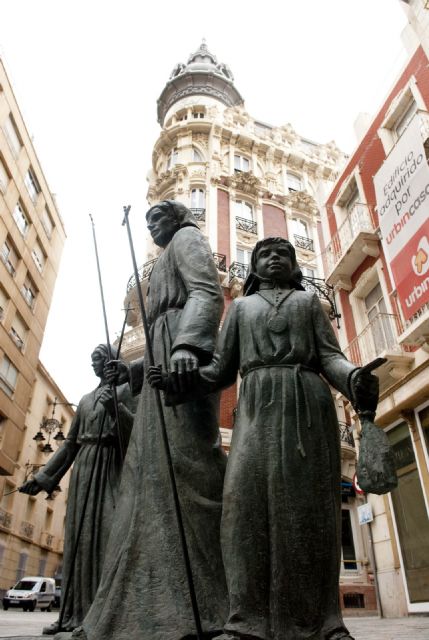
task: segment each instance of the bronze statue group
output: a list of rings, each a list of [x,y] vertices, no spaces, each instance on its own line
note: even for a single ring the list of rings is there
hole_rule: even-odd
[[[364,408],[376,406],[378,395],[377,377],[347,361],[316,295],[303,289],[293,246],[284,238],[267,238],[256,243],[243,296],[231,302],[219,334],[224,300],[211,250],[189,209],[176,201],[164,201],[151,208],[145,217],[153,240],[163,250],[152,271],[147,299],[147,319],[155,366],[143,358],[127,365],[119,359],[109,360],[106,344],[96,348],[91,358],[101,385],[82,398],[66,441],[50,461],[22,490],[31,493],[54,488],[73,462],[67,510],[63,581],[71,583],[60,622],[44,630],[59,639],[71,637],[92,640],[175,640],[199,638],[262,640],[330,640],[351,639],[342,619],[339,601],[341,482],[339,430],[330,385]],[[228,459],[220,444],[218,417],[219,391],[235,383],[239,374],[241,378],[236,419]],[[112,409],[112,384],[117,384],[120,427],[127,449],[123,462],[118,455],[117,419]],[[188,559],[186,564],[172,492],[169,461],[174,472]],[[163,398],[163,426],[157,401],[160,389]],[[168,437],[170,460],[166,454],[162,426]],[[190,596],[189,567],[196,603]],[[79,545],[74,542],[80,527]]]

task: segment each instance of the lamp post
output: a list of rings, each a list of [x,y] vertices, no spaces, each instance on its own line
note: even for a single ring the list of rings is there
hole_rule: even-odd
[[[37,442],[42,453],[49,454],[54,451],[50,443],[51,437],[59,446],[65,439],[65,438],[60,421],[55,418],[55,414],[56,406],[60,405],[73,406],[77,406],[73,403],[63,402],[58,402],[55,396],[54,402],[49,404],[53,404],[52,415],[50,418],[44,416],[40,425],[40,429],[32,439]],[[43,433],[44,431],[47,436],[47,441],[42,446],[42,442],[46,441],[46,438]]]

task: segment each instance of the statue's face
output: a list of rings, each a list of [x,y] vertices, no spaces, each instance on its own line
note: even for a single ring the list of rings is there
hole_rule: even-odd
[[[155,206],[147,215],[147,226],[155,244],[161,247],[165,247],[170,241],[179,228],[179,223],[171,213]]]
[[[280,284],[285,284],[289,282],[293,269],[292,259],[287,245],[279,243],[273,243],[262,246],[257,255],[256,266],[257,274],[263,279],[270,280]]]
[[[101,353],[102,352],[96,350],[92,353],[91,357],[92,363],[92,367],[96,376],[101,378],[103,374],[103,370],[106,359],[105,355]]]

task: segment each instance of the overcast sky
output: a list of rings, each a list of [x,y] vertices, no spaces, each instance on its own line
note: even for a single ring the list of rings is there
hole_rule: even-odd
[[[40,358],[71,402],[76,402],[97,383],[90,366],[90,351],[105,338],[89,214],[94,216],[112,341],[121,328],[125,290],[132,268],[125,228],[121,226],[123,205],[132,204],[130,217],[139,265],[145,261],[146,174],[150,168],[152,147],[159,133],[156,117],[156,102],[174,66],[196,50],[204,36],[210,51],[231,68],[238,89],[251,116],[278,127],[290,122],[297,132],[321,144],[333,140],[348,154],[355,146],[353,123],[359,112],[375,113],[407,58],[399,36],[407,22],[399,0],[266,0],[259,2],[220,0],[211,3],[129,0],[0,0],[0,51],[50,187],[56,196],[68,235]]]

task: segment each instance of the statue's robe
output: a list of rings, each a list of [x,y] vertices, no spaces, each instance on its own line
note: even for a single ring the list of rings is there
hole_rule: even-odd
[[[63,628],[70,631],[81,624],[93,601],[102,572],[108,538],[113,522],[120,479],[121,461],[116,422],[99,400],[104,387],[100,385],[81,399],[66,439],[62,445],[35,476],[37,483],[49,493],[53,491],[73,463],[69,484],[65,524],[64,550],[62,572],[62,599],[72,571],[71,581],[64,607]],[[122,438],[122,444],[126,447],[132,427],[136,404],[127,384],[117,388]],[[91,473],[93,474],[73,571],[72,560]],[[102,431],[100,446],[96,457],[97,443],[100,427]]]
[[[122,476],[119,500],[100,587],[83,627],[89,640],[131,640],[176,640],[196,634],[168,471],[154,391],[143,378],[144,368],[140,362],[131,363],[131,384],[133,391],[142,390]],[[164,406],[166,427],[170,444],[202,627],[209,634],[221,630],[227,615],[227,594],[219,540],[223,481],[226,459],[221,447],[217,420],[218,396],[207,396],[176,406]],[[202,364],[210,362],[215,346],[223,301],[218,275],[209,246],[199,230],[192,226],[185,226],[178,231],[158,259],[152,271],[148,296],[148,318],[153,344],[155,364],[162,364],[164,372],[168,369],[171,352],[181,347],[197,353]]]
[[[250,638],[269,640],[319,640],[346,636],[339,605],[340,534],[341,510],[340,484],[341,480],[339,428],[331,390],[326,381],[349,398],[349,377],[356,368],[341,352],[330,323],[315,293],[293,290],[278,310],[285,328],[277,333],[269,329],[269,320],[274,311],[274,292],[270,289],[233,301],[221,332],[218,350],[211,364],[201,370],[205,388],[212,390],[225,387],[236,381],[238,371],[242,377],[237,413],[225,479],[221,540],[230,601],[230,611],[225,630]]]

